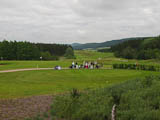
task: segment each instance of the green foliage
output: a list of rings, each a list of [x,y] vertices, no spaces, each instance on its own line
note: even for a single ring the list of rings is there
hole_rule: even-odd
[[[42,61],[43,60],[57,60],[60,59],[56,56],[52,56],[49,52],[41,52]]]
[[[160,67],[159,66],[147,65],[131,64],[113,64],[113,69],[126,69],[139,70],[153,71],[160,71]]]
[[[65,55],[66,58],[71,59],[75,59],[74,52],[74,50],[70,47],[69,46],[66,50]]]
[[[43,115],[44,118],[49,118],[49,115],[46,111]]]
[[[116,57],[120,57],[130,59],[145,59],[143,60],[152,59],[160,59],[160,37],[152,37],[154,38],[143,39],[145,38],[131,41],[127,41],[117,45],[111,47],[111,49],[114,53]]]
[[[41,52],[48,52],[53,56],[64,56],[65,53],[67,48],[69,47],[73,48],[72,47],[68,45],[56,44],[48,44],[39,43],[35,44],[38,48],[40,51]]]
[[[56,60],[59,58],[56,56],[64,56],[65,53],[67,48],[71,46],[65,45],[49,44],[42,44],[38,43],[36,44],[28,42],[19,42],[13,41],[15,42],[10,41],[10,42],[5,40],[1,42],[0,43],[0,58],[3,58],[3,60],[39,60],[40,58],[41,53],[45,56],[44,59],[47,60]]]
[[[0,42],[0,57],[3,57],[3,60],[34,60],[38,59],[40,54],[37,47],[32,44],[28,42],[15,42],[17,41],[11,42],[13,41],[9,42],[5,40],[6,41]]]
[[[77,89],[73,88],[73,89],[70,93],[71,97],[74,98],[81,96],[80,95],[79,91]]]
[[[0,42],[0,57],[3,57],[4,60],[10,60],[18,58],[17,57],[17,42],[16,41],[12,42],[9,42],[5,40],[2,42]]]
[[[119,119],[122,118],[120,119],[126,120],[130,119],[143,120],[159,120],[160,118],[159,114],[158,116],[160,109],[160,105],[159,101],[160,99],[158,96],[160,95],[160,91],[159,87],[160,83],[160,78],[158,77],[147,77],[147,78],[140,80],[136,82],[138,86],[134,87],[137,89],[131,90],[126,92],[122,95],[121,102],[118,108],[118,113]]]
[[[52,105],[52,109],[54,109],[54,115],[59,118],[63,118],[71,120],[77,120],[75,119],[82,120],[99,120],[108,119],[111,117],[108,117],[110,113],[110,109],[112,108],[112,98],[107,97],[109,96],[104,96],[102,100],[101,97],[102,94],[99,94],[99,91],[93,91],[95,92],[91,92],[88,94],[81,93],[81,96],[77,98],[76,96],[76,98],[69,95],[61,96],[56,97],[54,104]]]
[[[105,52],[103,53],[111,52],[111,49],[107,48],[102,48],[104,49],[99,49],[96,51],[101,52]]]
[[[122,52],[123,56],[127,59],[133,59],[135,57],[136,53],[136,51],[130,47],[125,48]]]
[[[160,77],[158,76],[154,77],[152,76],[148,76],[148,77],[141,79],[137,79],[125,82],[126,83],[120,83],[120,84],[105,88],[101,88],[93,91],[88,91],[81,93],[81,96],[75,98],[70,96],[69,94],[62,95],[55,98],[51,109],[54,110],[54,116],[55,116],[60,119],[73,120],[110,120],[111,118],[111,113],[112,107],[115,103],[117,106],[117,120],[135,120],[133,119],[140,120],[159,120],[160,118],[159,114],[160,114],[160,81]]]
[[[17,46],[16,50],[17,58],[15,59],[20,60],[38,60],[40,55],[40,53],[37,47],[32,44],[28,42],[17,42]]]

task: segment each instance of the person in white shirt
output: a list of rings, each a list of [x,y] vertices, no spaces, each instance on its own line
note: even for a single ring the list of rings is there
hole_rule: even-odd
[[[74,60],[72,63],[72,68],[76,67],[75,66]]]

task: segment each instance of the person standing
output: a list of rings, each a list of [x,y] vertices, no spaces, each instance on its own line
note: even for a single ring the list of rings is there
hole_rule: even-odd
[[[78,63],[76,61],[75,68],[78,69],[79,69]]]
[[[86,69],[90,68],[89,67],[89,65],[87,61],[86,63]]]
[[[72,69],[74,69],[75,65],[74,60],[72,63]]]

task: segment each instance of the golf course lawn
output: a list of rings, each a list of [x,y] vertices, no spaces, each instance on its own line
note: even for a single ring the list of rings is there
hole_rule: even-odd
[[[76,88],[80,90],[91,89],[95,89],[101,87],[103,87],[122,82],[130,79],[142,77],[152,74],[157,75],[160,73],[158,72],[143,71],[127,70],[104,70],[101,69],[97,70],[63,70],[59,71],[53,70],[31,71],[18,72],[8,73],[1,73],[0,76],[0,98],[2,99],[15,98],[31,96],[42,95],[52,94],[63,93],[73,89],[74,88]]]
[[[84,50],[76,50],[75,53],[76,59],[66,59],[62,58],[58,61],[0,61],[0,71],[5,70],[21,69],[32,68],[38,68],[36,67],[43,68],[52,68],[58,65],[59,65],[64,68],[68,68],[71,65],[72,61],[78,62],[78,64],[82,64],[84,60],[85,61],[87,62],[92,61],[96,61],[103,64],[103,67],[107,68],[111,68],[113,64],[117,63],[120,64],[134,64],[138,62],[140,64],[149,65],[153,65],[158,66],[160,65],[160,61],[158,60],[129,60],[121,58],[115,58],[113,53],[103,53],[94,51]]]
[[[76,88],[80,90],[90,89],[94,89],[107,86],[118,83],[135,78],[143,77],[152,74],[157,75],[160,73],[158,72],[145,71],[127,70],[108,70],[100,69],[98,70],[64,70],[58,71],[52,70],[30,71],[17,72],[9,73],[0,73],[0,99],[16,98],[23,97],[41,95],[52,94],[63,93],[71,90],[74,88]],[[78,50],[74,52],[77,59],[70,60],[66,59],[63,59],[63,58],[58,61],[0,61],[0,71],[7,70],[21,69],[28,68],[52,68],[56,66],[57,65],[59,65],[64,68],[68,68],[71,65],[72,61],[78,62],[78,64],[82,64],[84,60],[85,61],[97,61],[98,63],[102,63],[104,68],[108,68],[110,69],[114,63],[118,63],[135,64],[136,60],[128,60],[120,58],[115,58],[113,54],[114,53],[102,53],[94,51],[82,50]],[[140,64],[145,64],[158,65],[160,64],[158,60],[138,60],[139,65]]]

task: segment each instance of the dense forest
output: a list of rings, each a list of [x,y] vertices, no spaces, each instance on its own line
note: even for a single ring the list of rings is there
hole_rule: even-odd
[[[5,41],[0,42],[0,59],[3,60],[39,60],[40,58],[44,60],[57,60],[59,56],[64,56],[67,50],[67,48],[72,48],[72,47],[67,45],[51,44],[44,44],[40,43],[34,44],[36,43],[25,42],[9,41],[3,40]]]
[[[145,59],[143,60],[150,59],[160,59],[160,36],[156,37],[155,37],[144,39],[143,38],[131,41],[126,41],[117,45],[111,47],[111,51],[113,51],[116,57],[120,57],[128,59]]]

